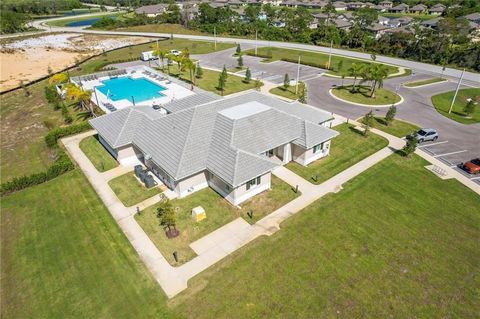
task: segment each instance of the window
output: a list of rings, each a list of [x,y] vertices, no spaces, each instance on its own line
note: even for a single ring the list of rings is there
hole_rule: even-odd
[[[315,153],[323,149],[323,147],[324,143],[320,143],[322,144],[318,144],[313,147],[313,153]]]
[[[259,177],[261,176],[257,177],[251,180],[246,183],[246,189],[248,190],[253,187],[256,186],[260,185],[261,181],[261,177]]]

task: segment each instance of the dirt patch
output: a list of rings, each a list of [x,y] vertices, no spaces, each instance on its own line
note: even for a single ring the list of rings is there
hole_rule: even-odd
[[[49,69],[53,72],[61,70],[72,65],[77,61],[81,60],[104,51],[113,49],[132,44],[136,44],[148,41],[148,39],[143,37],[131,37],[99,35],[87,35],[69,33],[65,34],[51,34],[40,36],[36,36],[2,44],[0,51],[1,66],[0,81],[2,91],[18,86],[20,81],[29,82],[42,77],[48,74]]]

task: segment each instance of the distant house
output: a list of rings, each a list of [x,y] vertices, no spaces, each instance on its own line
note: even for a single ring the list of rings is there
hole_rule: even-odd
[[[469,14],[463,17],[469,21],[473,22],[477,24],[480,24],[480,13],[473,13]]]
[[[413,20],[413,18],[408,16],[403,16],[398,18],[392,19],[390,19],[389,25],[393,27],[397,27],[404,26],[411,24]]]
[[[390,19],[386,17],[382,16],[378,16],[377,22],[380,24],[384,25],[388,25],[390,21]]]
[[[398,5],[389,9],[388,11],[394,13],[407,13],[409,10],[409,6],[406,4],[402,3]]]
[[[154,5],[151,5],[139,7],[140,8],[135,9],[135,13],[138,14],[144,14],[149,17],[155,17],[164,13],[165,13],[168,7],[168,4],[158,4]]]
[[[380,12],[384,12],[387,11],[387,8],[383,6],[379,5],[374,5],[372,8]]]
[[[387,0],[385,1],[384,1],[379,2],[378,6],[379,5],[384,8],[388,9],[393,7],[393,2]]]
[[[436,29],[438,25],[439,21],[440,21],[444,18],[441,17],[437,17],[439,18],[436,18],[424,21],[419,24],[423,27],[434,29]]]
[[[337,19],[339,18],[332,20],[329,23],[336,26],[337,28],[342,29],[349,30],[352,25],[354,25],[350,22],[342,19]]]
[[[346,21],[350,21],[354,20],[354,16],[352,12],[345,12],[341,14],[337,17],[340,19],[342,19]]]
[[[378,23],[374,23],[371,25],[366,27],[366,29],[373,33],[375,35],[375,39],[377,39],[381,37],[385,32],[386,30],[390,29],[390,26]]]
[[[436,4],[429,9],[429,13],[433,15],[440,15],[445,11],[446,7],[445,5],[441,4]]]
[[[327,14],[323,13],[314,13],[316,14],[312,14],[313,18],[317,20],[319,24],[320,23],[324,22],[330,17]]]
[[[350,10],[354,10],[364,7],[366,4],[362,2],[351,2],[347,3],[347,9]]]
[[[427,12],[428,7],[422,4],[418,4],[409,9],[410,13],[418,14],[422,14],[426,12]]]
[[[334,8],[335,6],[336,11],[343,11],[347,9],[347,6],[345,2],[340,1],[337,1],[333,2],[333,4]]]

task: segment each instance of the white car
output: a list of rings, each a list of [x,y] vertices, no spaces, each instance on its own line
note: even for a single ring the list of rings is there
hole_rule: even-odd
[[[170,50],[170,53],[176,56],[179,56],[182,52],[178,50]]]

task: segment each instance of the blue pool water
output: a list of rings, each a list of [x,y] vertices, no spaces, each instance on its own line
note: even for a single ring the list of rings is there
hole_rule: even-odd
[[[161,92],[167,89],[144,78],[133,79],[128,77],[121,77],[119,78],[115,78],[108,80],[102,81],[103,86],[98,86],[97,89],[111,100],[116,101],[126,99],[133,103],[133,98],[136,103],[164,96]]]

